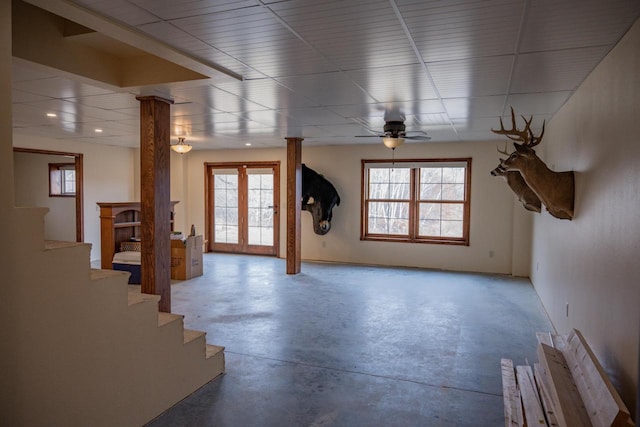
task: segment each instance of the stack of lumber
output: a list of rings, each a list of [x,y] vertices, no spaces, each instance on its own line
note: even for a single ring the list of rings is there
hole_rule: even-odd
[[[515,370],[511,359],[501,359],[505,422],[505,427],[527,426],[592,427],[631,427],[635,426],[626,407],[581,333],[574,329],[569,335],[563,336],[546,333],[538,333],[538,363],[534,364],[533,369],[529,366],[517,366]]]

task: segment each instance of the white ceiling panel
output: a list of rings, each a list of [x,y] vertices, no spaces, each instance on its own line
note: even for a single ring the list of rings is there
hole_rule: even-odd
[[[87,96],[106,94],[110,94],[110,91],[99,87],[78,82],[68,78],[54,77],[42,79],[16,81],[13,85],[14,88],[26,92],[51,98],[73,98]]]
[[[464,98],[459,98],[443,99],[448,114],[451,119],[466,119],[470,117],[497,117],[501,115],[503,110],[506,96],[502,95],[495,96],[474,97]]]
[[[408,101],[416,99],[433,99],[438,97],[423,65],[405,65],[401,66],[391,66],[380,69],[368,69],[346,72],[360,86],[367,89],[368,93],[378,102],[385,103]]]
[[[527,111],[527,114],[532,115],[553,115],[567,101],[571,94],[571,91],[561,91],[557,92],[534,93],[528,94],[515,94],[507,96],[506,107],[513,107],[515,111]],[[507,114],[506,110],[503,114]]]
[[[440,96],[444,98],[474,97],[506,94],[513,61],[513,55],[469,59],[431,63],[428,67]]]
[[[569,1],[536,0],[531,2],[531,6],[527,19],[527,25],[523,33],[520,52],[536,52],[546,50],[555,50],[594,46],[600,46],[611,47],[622,35],[625,29],[638,18],[638,0],[585,0],[577,3]]]
[[[283,115],[291,118],[296,122],[305,125],[322,125],[345,124],[352,122],[326,108],[318,107],[316,108],[311,108],[287,110],[279,110],[278,112]]]
[[[69,101],[88,106],[107,110],[131,108],[139,108],[139,102],[136,98],[136,95],[131,93],[110,93],[106,94],[77,97],[72,97],[68,98]]]
[[[268,108],[275,109],[307,108],[319,105],[311,100],[292,91],[276,81],[272,79],[260,79],[254,80],[221,83],[214,86],[235,95],[251,101]]]
[[[76,0],[75,2],[86,7],[122,22],[132,26],[158,21],[158,16],[154,15],[146,10],[137,6],[126,0]]]
[[[138,28],[157,39],[179,50],[188,52],[195,57],[218,65],[228,69],[246,78],[257,78],[264,77],[264,75],[230,56],[213,46],[208,44],[194,36],[170,23],[162,21],[140,26]]]
[[[165,20],[202,15],[255,6],[257,4],[256,0],[174,0],[168,1],[146,0],[128,0],[144,9]]]
[[[171,95],[182,98],[189,99],[201,104],[222,112],[258,111],[267,109],[267,107],[255,103],[213,86],[212,85],[175,89],[171,90]]]
[[[393,9],[387,0],[370,1],[360,0],[346,2],[305,0],[295,0],[275,4],[271,7],[277,14],[281,18],[316,49],[328,58],[342,70],[349,70],[370,67],[389,66],[412,63],[417,59],[399,21],[395,17]]]
[[[334,73],[315,74],[300,76],[278,78],[277,80],[285,86],[297,93],[302,95],[321,105],[327,106],[357,104],[358,103],[372,103],[377,101],[368,95],[350,79],[343,73],[334,72]]]
[[[334,69],[322,56],[294,34],[280,22],[266,9],[254,7],[227,12],[198,16],[170,21],[175,25],[197,38],[225,52],[232,57],[269,76],[280,76],[293,75],[306,72],[322,72]]]
[[[449,1],[399,0],[398,4],[404,19],[424,60],[428,62],[454,59],[511,54],[515,53],[517,37],[525,3],[524,1],[501,0]]]
[[[536,123],[553,117],[579,85],[640,16],[639,0],[348,0],[70,0],[75,3],[169,45],[186,56],[242,75],[242,80],[219,82],[212,79],[147,86],[124,93],[64,72],[14,58],[12,91],[14,108],[13,121],[16,132],[95,143],[135,147],[139,145],[139,104],[135,95],[156,95],[174,99],[171,109],[172,140],[186,134],[196,149],[245,148],[245,142],[257,147],[285,147],[285,136],[303,136],[307,145],[379,143],[379,138],[354,138],[369,131],[381,132],[386,120],[404,120],[407,130],[424,130],[432,138],[429,143],[496,139],[491,130],[513,105],[518,115],[533,116]],[[98,124],[104,128],[101,135],[90,134]],[[58,114],[55,118],[45,116],[52,111]]]
[[[572,91],[578,86],[601,60],[607,51],[606,47],[591,47],[558,51],[550,51],[520,54],[517,59],[511,87],[511,92],[520,94],[525,93],[554,92],[561,91]]]

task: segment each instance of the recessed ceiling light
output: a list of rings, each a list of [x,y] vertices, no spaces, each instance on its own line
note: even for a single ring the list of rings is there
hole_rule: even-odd
[[[46,113],[46,116],[49,117],[57,117],[57,114],[55,113]]]
[[[98,128],[97,128],[93,130],[97,133],[102,133],[103,131],[102,129]]]
[[[245,146],[250,146],[253,144],[249,143],[245,143]]]

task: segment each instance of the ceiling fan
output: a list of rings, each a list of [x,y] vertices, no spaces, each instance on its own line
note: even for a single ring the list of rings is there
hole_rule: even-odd
[[[424,131],[406,131],[406,127],[404,123],[404,117],[401,117],[401,120],[388,120],[385,113],[385,123],[383,128],[383,132],[371,131],[372,135],[358,135],[355,137],[368,137],[377,136],[381,138],[384,145],[392,150],[401,145],[407,140],[427,141],[431,139]]]

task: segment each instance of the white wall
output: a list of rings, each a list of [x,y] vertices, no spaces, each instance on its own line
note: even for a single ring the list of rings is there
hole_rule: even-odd
[[[334,208],[332,230],[325,237],[313,234],[310,213],[302,212],[302,259],[354,263],[403,266],[510,274],[514,263],[513,238],[513,209],[522,210],[525,219],[519,221],[515,231],[519,237],[515,254],[519,272],[528,270],[528,253],[519,247],[530,247],[526,218],[531,215],[520,205],[514,205],[514,197],[504,181],[488,174],[497,164],[499,155],[496,151],[496,142],[481,142],[446,144],[429,143],[404,145],[395,151],[398,158],[472,157],[471,222],[470,247],[463,246],[360,241],[361,159],[390,158],[391,152],[381,144],[319,147],[307,146],[303,143],[303,162],[323,175],[333,183],[341,196],[341,205]],[[204,163],[232,161],[281,161],[281,199],[280,204],[281,220],[280,253],[283,258],[286,254],[286,147],[280,149],[255,149],[212,151],[193,151],[182,158],[188,162],[187,185],[176,182],[172,172],[172,185],[188,189],[186,225],[195,224],[199,233],[204,233]],[[176,158],[172,158],[172,171],[178,169],[174,166]]]
[[[15,205],[21,207],[45,207],[50,209],[45,218],[45,227],[44,238],[47,240],[76,241],[76,202],[75,197],[49,197],[49,163],[72,163],[76,160],[64,156],[48,155],[33,153],[15,152],[14,157],[15,189]]]
[[[576,327],[581,330],[621,392],[623,399],[632,411],[636,403],[639,352],[638,343],[640,316],[640,220],[640,37],[640,20],[594,71],[549,124],[541,148],[541,157],[554,170],[576,170],[575,218],[572,222],[557,220],[545,213],[534,220],[532,280],[556,328],[563,334]],[[565,309],[569,303],[568,317]]]
[[[83,154],[84,204],[84,241],[92,244],[91,261],[100,260],[100,224],[98,202],[115,202],[139,200],[135,199],[134,180],[134,149],[98,144],[92,144],[77,142],[70,140],[54,140],[18,134],[13,134],[13,145],[17,147],[36,149],[45,149]],[[45,222],[49,221],[49,214],[45,218]],[[71,240],[75,241],[75,233]]]

